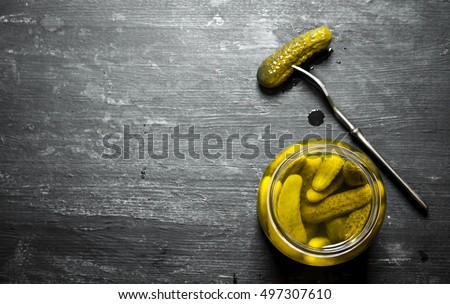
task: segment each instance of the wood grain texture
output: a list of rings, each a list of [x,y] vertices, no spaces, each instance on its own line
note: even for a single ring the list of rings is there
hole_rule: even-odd
[[[0,8],[0,282],[16,283],[233,283],[234,278],[240,283],[450,283],[449,148],[450,45],[448,15],[450,5],[448,1],[307,1],[250,1],[220,0],[128,1],[86,0],[63,1],[3,0]],[[401,175],[431,205],[427,218],[416,210],[402,191],[385,175],[388,207],[384,226],[370,249],[352,262],[329,268],[312,268],[292,262],[273,249],[260,229],[256,213],[256,188],[269,159],[263,153],[252,159],[242,159],[239,155],[250,151],[235,142],[228,154],[215,159],[189,157],[189,148],[184,141],[180,149],[187,157],[181,160],[174,155],[173,142],[169,142],[169,157],[164,159],[138,158],[138,141],[132,141],[130,159],[105,160],[100,156],[106,151],[101,139],[108,134],[121,135],[125,125],[134,133],[142,136],[155,135],[155,151],[161,151],[163,135],[173,133],[177,125],[184,134],[191,125],[202,136],[214,133],[225,139],[234,134],[256,134],[254,142],[262,151],[264,128],[269,125],[275,134],[293,134],[288,144],[312,134],[333,137],[346,135],[315,90],[296,75],[278,90],[260,90],[255,77],[257,68],[265,57],[300,32],[326,23],[333,32],[333,54],[314,68],[313,73],[323,81],[339,106]],[[317,108],[325,113],[325,124],[318,127],[308,125],[307,114]],[[191,152],[200,152],[202,141],[197,141]],[[274,152],[280,150],[274,140]]]

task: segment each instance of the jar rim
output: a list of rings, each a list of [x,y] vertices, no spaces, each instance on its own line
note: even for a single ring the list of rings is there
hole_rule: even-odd
[[[323,258],[332,258],[344,255],[360,248],[358,254],[368,247],[372,233],[377,229],[379,216],[385,216],[381,207],[384,194],[377,181],[382,181],[381,177],[372,161],[368,157],[363,159],[362,157],[347,147],[330,142],[320,142],[304,146],[288,155],[276,168],[269,183],[269,189],[267,197],[268,214],[277,229],[280,233],[280,237],[290,246],[297,251],[305,255]],[[363,171],[371,190],[372,196],[370,213],[366,223],[362,231],[346,240],[319,248],[315,248],[294,239],[284,230],[277,217],[274,204],[275,186],[282,176],[282,174],[290,164],[301,156],[331,154],[339,155],[353,162]],[[346,143],[344,144],[359,152],[361,151]],[[362,244],[366,245],[361,248]]]

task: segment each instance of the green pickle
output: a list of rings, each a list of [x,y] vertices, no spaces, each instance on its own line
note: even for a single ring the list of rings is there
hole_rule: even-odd
[[[367,180],[363,171],[356,165],[352,162],[348,161],[346,161],[343,168],[343,176],[345,183],[349,186],[358,186],[363,185],[367,183]]]
[[[257,73],[257,81],[263,86],[269,88],[273,88],[278,86],[286,80],[293,72],[292,65],[300,65],[309,59],[314,55],[326,49],[330,43],[332,38],[332,34],[328,27],[322,26],[303,33],[291,40],[264,60],[259,67]]]
[[[364,206],[370,202],[372,198],[372,192],[370,186],[365,185],[360,187],[338,193],[328,197],[321,202],[313,205],[309,204],[303,208],[303,217],[304,221],[312,223],[321,223],[349,213]]]
[[[349,144],[333,144],[327,141],[296,144],[285,149],[278,154],[266,170],[261,180],[258,195],[258,213],[262,227],[273,244],[283,253],[293,259],[306,264],[317,266],[325,266],[338,264],[352,258],[368,247],[373,238],[362,238],[362,244],[353,251],[343,250],[342,258],[337,254],[326,255],[327,250],[332,250],[338,246],[352,246],[349,241],[355,239],[366,230],[372,229],[375,235],[381,227],[385,209],[385,199],[384,186],[378,172],[369,159],[360,157],[359,151],[351,153]],[[332,144],[338,151],[323,149],[310,151],[310,147],[325,146]],[[371,226],[367,228],[367,224],[374,213]],[[372,211],[374,203],[377,207]]]
[[[361,232],[367,220],[370,213],[370,204],[368,204],[363,207],[354,211],[349,214],[347,219],[346,220],[343,228],[341,232],[342,233],[341,238],[342,240],[348,239],[353,236],[356,235]]]
[[[296,174],[291,174],[286,180],[282,187],[277,206],[277,213],[280,223],[284,230],[296,240],[300,242],[307,242],[307,237],[300,212],[300,196],[303,180],[301,176]]]
[[[322,191],[317,191],[312,188],[311,188],[307,191],[306,196],[307,200],[311,203],[317,203],[321,201],[338,190],[339,189],[340,189],[344,181],[344,178],[342,174],[339,174],[330,184],[329,186]]]
[[[318,169],[312,181],[312,188],[317,191],[322,191],[326,189],[334,180],[340,171],[345,162],[340,156],[336,155],[327,155],[324,159],[321,165]]]

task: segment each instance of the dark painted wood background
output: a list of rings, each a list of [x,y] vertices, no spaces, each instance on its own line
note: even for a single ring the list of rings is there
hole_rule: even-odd
[[[76,0],[1,0],[0,10],[0,281],[15,283],[231,283],[329,283],[358,282],[381,283],[450,283],[449,158],[450,30],[448,1],[279,1],[195,0],[162,1]],[[155,152],[161,151],[165,134],[186,133],[190,127],[201,136],[220,136],[219,147],[230,137],[249,135],[247,143],[262,150],[264,127],[269,126],[276,135],[293,134],[288,144],[313,134],[335,138],[345,135],[320,96],[310,85],[296,76],[278,90],[264,91],[257,86],[256,69],[265,57],[300,32],[324,24],[333,31],[332,56],[314,67],[313,73],[323,81],[344,113],[363,130],[370,141],[430,205],[429,216],[422,215],[388,176],[384,176],[388,195],[388,206],[384,226],[370,249],[353,261],[331,268],[312,268],[292,262],[274,250],[260,230],[255,205],[257,185],[269,158],[262,153],[247,160],[239,155],[253,152],[234,140],[230,151],[216,149],[209,152],[223,152],[218,159],[192,155],[206,147],[198,139],[190,149],[186,140],[179,142],[186,159],[176,158],[174,143],[169,139],[168,158],[156,159],[146,154],[149,134],[154,136]],[[125,127],[145,139],[144,158],[139,157],[138,139],[131,140],[129,159],[124,159],[123,131]],[[103,159],[102,153],[111,154],[101,140],[109,134],[122,153],[118,159]],[[321,109],[326,115],[324,124],[315,128],[308,123],[307,114],[314,109]],[[274,139],[271,150],[279,151],[278,142]]]

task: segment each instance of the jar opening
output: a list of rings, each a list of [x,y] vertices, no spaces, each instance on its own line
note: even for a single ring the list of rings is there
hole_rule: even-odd
[[[374,173],[374,165],[369,158],[362,156],[343,146],[335,144],[316,143],[303,147],[289,155],[278,165],[273,174],[270,181],[267,198],[268,214],[270,219],[274,224],[280,235],[291,247],[305,255],[323,258],[332,258],[352,251],[362,244],[370,243],[372,234],[380,225],[378,220],[383,210],[380,209],[381,203],[384,198],[384,191],[378,182],[381,178]],[[370,211],[366,223],[360,232],[343,241],[326,245],[320,248],[312,247],[293,238],[282,226],[277,215],[277,211],[275,208],[275,201],[276,185],[282,178],[288,167],[301,157],[306,156],[310,157],[315,155],[318,157],[329,157],[332,155],[337,155],[358,165],[364,175],[371,190],[372,196],[370,203]],[[361,249],[362,252],[366,247]]]

